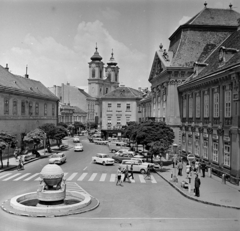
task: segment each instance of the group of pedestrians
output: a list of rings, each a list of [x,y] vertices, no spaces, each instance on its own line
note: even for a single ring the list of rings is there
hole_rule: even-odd
[[[130,169],[128,169],[128,165],[126,166],[127,167],[121,170],[121,167],[118,168],[117,173],[117,179],[116,186],[121,185],[119,186],[123,186],[122,183],[123,182],[125,182],[127,179],[129,183],[131,183],[130,176],[133,180],[134,179],[133,172],[133,164],[131,164],[130,167]],[[122,180],[122,175],[124,175],[123,181]]]

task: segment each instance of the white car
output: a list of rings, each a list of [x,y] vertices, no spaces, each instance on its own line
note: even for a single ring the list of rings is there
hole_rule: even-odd
[[[144,164],[141,160],[123,160],[121,164],[120,165],[121,169],[125,169],[127,165],[129,170],[130,168],[130,166],[133,165],[133,172],[141,172],[139,173],[144,174],[148,171],[147,170],[148,165]]]
[[[134,156],[135,157],[131,158],[131,160],[135,160],[142,164],[148,166],[149,165],[153,168],[151,169],[159,170],[160,169],[160,165],[155,163],[152,163],[144,161],[144,160],[145,159],[141,158]]]
[[[79,143],[75,145],[74,150],[75,152],[79,151],[83,151],[83,147],[82,143]]]
[[[93,164],[94,163],[99,163],[105,165],[109,165],[107,164],[114,165],[114,159],[110,158],[111,157],[107,154],[99,153],[97,154],[95,155],[97,156],[92,157]]]
[[[52,155],[49,157],[49,164],[61,164],[65,162],[66,162],[66,155],[63,153],[56,153]]]
[[[115,155],[119,155],[127,153],[129,153],[133,155],[136,154],[132,151],[127,150],[129,149],[121,149],[115,153]]]
[[[73,140],[74,143],[80,142],[80,141],[79,137],[74,137]]]

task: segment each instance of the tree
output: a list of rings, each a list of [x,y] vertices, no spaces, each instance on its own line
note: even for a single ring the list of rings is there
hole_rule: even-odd
[[[75,127],[73,127],[75,126],[71,124],[67,126],[69,127],[67,128],[70,132],[71,136],[73,136]]]
[[[52,152],[50,144],[50,139],[54,139],[55,131],[55,125],[51,123],[46,123],[39,127],[39,129],[43,130],[46,134],[46,146],[49,153],[51,153]]]
[[[77,121],[75,121],[73,125],[74,125],[75,129],[75,133],[76,133],[80,130],[78,129],[85,129],[85,125],[81,122]]]
[[[3,168],[2,153],[3,150],[7,147],[8,147],[8,157],[7,166],[9,166],[9,148],[15,148],[16,146],[18,141],[17,141],[16,137],[6,133],[2,132],[1,134],[0,132],[0,156],[1,164],[1,168]]]
[[[58,144],[59,148],[62,143],[62,139],[67,136],[68,136],[68,133],[67,129],[61,126],[56,126],[55,129],[55,134],[53,136],[53,140],[54,138],[57,142],[57,146]]]
[[[61,126],[67,129],[68,127],[68,125],[67,124],[63,122],[59,122],[57,125],[57,126]]]

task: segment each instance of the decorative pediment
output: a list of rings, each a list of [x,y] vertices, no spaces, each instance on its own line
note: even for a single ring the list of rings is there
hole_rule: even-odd
[[[149,80],[153,80],[152,79],[157,77],[163,70],[163,64],[157,54],[156,52],[152,66],[152,68],[150,74]]]

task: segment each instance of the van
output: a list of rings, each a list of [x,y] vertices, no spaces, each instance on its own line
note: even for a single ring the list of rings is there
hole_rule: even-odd
[[[125,149],[129,150],[131,148],[127,147],[126,148],[126,143],[124,142],[109,142],[108,147],[109,145],[109,150],[112,152],[116,152],[120,150],[121,149]]]

